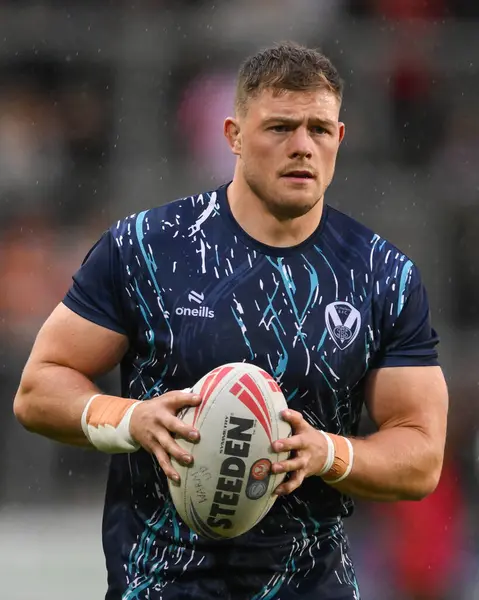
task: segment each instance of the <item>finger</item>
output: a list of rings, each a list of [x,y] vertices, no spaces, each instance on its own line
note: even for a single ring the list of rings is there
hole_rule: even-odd
[[[285,473],[300,470],[305,468],[307,461],[306,457],[302,456],[297,456],[293,458],[285,461],[278,462],[273,464],[271,468],[273,473],[277,474],[281,473]]]
[[[198,442],[200,438],[200,433],[196,428],[186,423],[179,418],[169,413],[165,414],[163,413],[160,419],[159,415],[157,422],[164,428],[173,434],[181,437],[191,442]]]
[[[168,405],[171,409],[176,411],[179,410],[185,406],[196,406],[201,403],[201,397],[199,394],[195,394],[191,392],[180,391],[168,392],[163,399],[163,403]]]
[[[166,476],[176,484],[180,484],[180,477],[177,471],[173,467],[169,457],[165,451],[160,444],[156,444],[152,452],[157,459],[160,466]]]
[[[303,416],[300,412],[289,409],[285,409],[281,414],[281,417],[292,425],[294,431],[297,432],[298,430],[303,429],[308,426],[308,423],[304,420]]]
[[[287,451],[303,449],[305,446],[304,436],[300,435],[293,435],[293,436],[275,441],[272,445],[272,449],[276,452],[287,452]]]
[[[291,493],[299,487],[302,483],[304,479],[303,471],[295,471],[288,480],[284,482],[279,486],[276,489],[274,493],[280,496],[286,495]]]
[[[180,463],[186,466],[191,466],[193,463],[193,456],[186,450],[179,445],[171,436],[168,431],[164,430],[157,433],[157,440],[163,449],[168,455],[173,457]]]

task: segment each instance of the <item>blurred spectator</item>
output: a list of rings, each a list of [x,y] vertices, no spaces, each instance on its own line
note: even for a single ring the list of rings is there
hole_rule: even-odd
[[[420,2],[416,0],[349,0],[348,7],[350,13],[356,16],[366,17],[383,17],[387,19],[394,20],[433,19],[443,17],[447,12],[447,0],[428,0]]]
[[[220,183],[232,176],[235,162],[235,158],[230,150],[222,132],[222,120],[234,114],[235,79],[236,72],[208,70],[200,73],[189,82],[183,92],[178,108],[177,115],[178,129],[186,144],[186,149],[192,162],[193,170],[202,174],[213,181]]]
[[[0,313],[2,317],[2,331],[6,337],[14,341],[13,346],[28,347],[32,340],[32,336],[38,329],[45,317],[55,306],[66,289],[68,281],[60,276],[61,258],[56,250],[55,239],[58,233],[52,226],[49,218],[27,213],[11,220],[0,241],[0,268],[2,275],[2,284],[0,294]]]
[[[402,44],[390,67],[390,92],[393,123],[393,132],[397,156],[402,163],[407,166],[427,166],[435,155],[439,148],[443,138],[445,115],[441,91],[441,77],[419,53],[417,48],[411,49]],[[412,29],[408,34],[411,39],[414,35]]]
[[[111,131],[110,88],[108,74],[92,66],[87,69],[76,66],[66,70],[55,60],[39,59],[37,63],[28,60],[14,63],[3,71],[4,83],[0,90],[0,214],[16,216],[24,212],[40,214],[51,219],[65,221],[81,217],[89,207],[88,202],[95,202],[94,192],[101,188]]]
[[[13,80],[2,86],[0,94],[0,196],[3,200],[0,205],[1,214],[17,214],[22,211],[47,214],[52,215],[54,210],[50,196],[60,180],[65,164],[65,149],[61,125],[54,108],[35,81],[17,81]]]
[[[469,0],[448,0],[448,4],[451,15],[459,19],[469,20],[470,19],[479,19],[479,3]]]
[[[443,17],[446,13],[446,0],[427,0],[423,1],[411,0],[372,0],[375,12],[379,15],[383,16],[388,19],[395,20],[406,20],[429,19],[434,19]]]
[[[381,550],[382,560],[388,567],[391,577],[391,585],[398,600],[445,600],[461,579],[461,561],[463,550],[467,544],[465,521],[465,502],[456,466],[452,460],[446,459],[441,479],[435,492],[420,502],[403,502],[381,505],[376,505],[375,516],[385,529]]]
[[[457,207],[473,206],[478,204],[479,171],[471,166],[479,164],[479,117],[473,90],[467,92],[467,88],[461,78],[450,78],[446,87],[451,90],[460,89],[461,99],[448,113],[443,142],[435,158],[433,176],[438,183],[438,190],[447,207],[453,209]]]

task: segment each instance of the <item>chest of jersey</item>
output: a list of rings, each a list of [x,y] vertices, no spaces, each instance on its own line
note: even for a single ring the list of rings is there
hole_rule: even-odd
[[[180,389],[195,382],[211,369],[228,362],[246,361],[255,363],[274,375],[292,406],[309,405],[319,424],[328,419],[326,413],[337,411],[339,405],[343,404],[365,373],[372,350],[372,333],[371,286],[366,275],[337,264],[315,247],[303,254],[285,257],[271,257],[246,249],[241,253],[230,248],[199,269],[187,256],[169,273],[159,273],[156,283],[157,292],[149,306],[156,300],[155,318],[147,320],[141,310],[138,314],[140,323],[139,332],[146,330],[143,339],[144,351],[137,361],[142,361],[151,349],[153,339],[157,359],[149,367],[152,380],[160,381],[163,389]],[[143,284],[145,298],[154,291],[150,281]]]

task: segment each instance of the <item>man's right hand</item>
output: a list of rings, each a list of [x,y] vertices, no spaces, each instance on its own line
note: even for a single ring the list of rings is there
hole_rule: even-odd
[[[200,395],[181,391],[170,391],[158,397],[142,402],[132,412],[130,423],[130,433],[133,439],[145,449],[156,457],[160,466],[167,477],[177,483],[180,481],[180,476],[171,464],[170,456],[174,457],[178,462],[188,466],[192,464],[193,457],[184,451],[175,441],[173,435],[178,435],[191,442],[197,442],[200,437],[198,430],[187,425],[177,417],[178,411],[187,406],[197,406],[201,401]]]

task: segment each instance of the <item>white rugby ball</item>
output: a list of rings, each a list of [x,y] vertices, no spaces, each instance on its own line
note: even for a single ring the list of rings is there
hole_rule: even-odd
[[[192,391],[201,395],[202,401],[198,407],[186,407],[179,415],[182,420],[198,429],[201,439],[195,444],[178,437],[176,442],[194,457],[194,464],[190,467],[183,466],[172,457],[172,463],[182,479],[179,485],[169,481],[169,488],[174,505],[184,522],[200,536],[216,540],[236,537],[248,531],[264,517],[275,503],[274,489],[284,480],[285,474],[272,474],[271,463],[287,459],[288,453],[277,453],[272,450],[272,441],[291,436],[291,426],[281,418],[280,414],[288,405],[278,385],[269,373],[250,363],[229,363],[212,370],[193,386]]]

